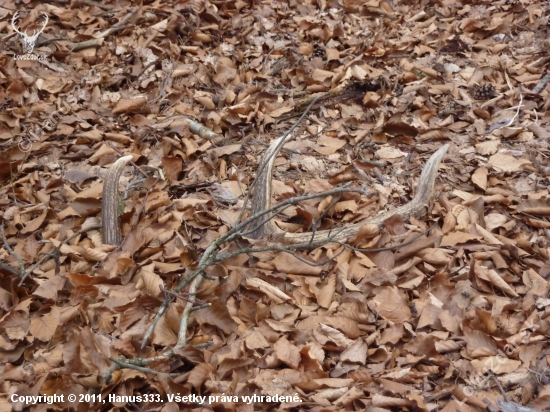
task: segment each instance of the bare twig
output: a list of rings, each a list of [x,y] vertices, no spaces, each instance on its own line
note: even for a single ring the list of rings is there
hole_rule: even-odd
[[[168,308],[168,306],[171,301],[171,297],[165,294],[165,299],[159,308],[151,324],[148,328],[143,338],[141,347],[144,348],[156,325],[162,316]],[[171,292],[179,292],[199,274],[197,270],[195,270],[182,280]]]
[[[189,129],[192,133],[196,134],[202,138],[209,140],[216,144],[220,143],[224,138],[224,137],[218,134],[206,127],[201,124],[190,119],[185,119],[189,124]]]
[[[509,399],[506,393],[499,382],[497,377],[492,370],[489,370],[488,373],[490,376],[495,382],[506,402],[509,402]]]
[[[8,271],[17,276],[21,276],[21,275],[17,270],[10,266],[2,262],[0,262],[0,268]]]
[[[110,11],[114,10],[114,7],[109,5],[104,4],[91,0],[76,0],[81,4],[86,5],[94,7],[97,7],[105,11]]]
[[[132,17],[136,14],[139,9],[139,7],[134,7],[118,22],[108,29],[100,33],[95,36],[96,39],[104,38],[117,31],[121,30]]]
[[[132,369],[145,373],[147,373],[157,375],[160,373],[152,369],[141,366],[137,364],[132,363],[133,360],[125,359],[124,360],[111,357],[108,358],[115,363],[117,365],[121,367]],[[179,376],[182,374],[180,373],[171,373],[173,374],[168,374],[168,376],[174,377]]]
[[[160,289],[163,293],[164,293],[175,297],[185,301],[189,301],[189,296],[191,296],[191,294],[189,293],[184,293],[182,292],[178,293],[165,289],[161,284]]]
[[[101,47],[103,43],[104,39],[102,38],[97,38],[80,42],[75,43],[69,42],[64,39],[56,38],[49,38],[43,35],[39,35],[39,40],[37,46],[42,46],[58,41],[63,42],[71,51],[76,52],[87,48],[94,47]],[[16,32],[9,34],[0,33],[0,39],[4,41],[17,34]]]
[[[24,277],[25,270],[24,268],[24,264],[20,257],[16,254],[10,246],[5,235],[4,230],[4,226],[3,221],[0,227],[0,234],[4,243],[4,245],[9,254],[15,258],[18,261],[19,265],[19,272],[14,272],[10,269],[14,269],[7,265],[3,266],[3,267],[19,275],[20,276]]]
[[[242,248],[234,252],[219,256],[215,262],[218,263],[222,262],[226,260],[244,253],[249,254],[268,251],[277,251],[284,252],[290,254],[300,261],[314,267],[318,267],[323,266],[332,261],[342,253],[345,249],[345,247],[339,252],[334,256],[323,261],[315,263],[305,259],[300,255],[293,251],[293,249],[305,249],[305,243],[301,248],[299,244],[295,244],[293,245],[280,246],[278,245],[272,245],[264,247],[260,247]],[[330,242],[323,241],[322,244],[320,241],[319,245],[323,244],[330,243]],[[307,246],[309,249],[309,242]]]
[[[155,103],[162,100],[163,99],[166,92],[166,88],[171,84],[172,78],[172,74],[174,70],[175,66],[173,60],[171,59],[170,58],[169,63],[166,64],[168,71],[165,71],[165,74],[164,79],[160,88],[159,93],[157,98],[153,100],[153,103]],[[164,63],[163,61],[163,67],[165,64]]]
[[[146,178],[150,177],[149,176],[147,173],[142,170],[142,168],[141,168],[131,160],[128,162],[135,168]],[[115,146],[110,143],[111,142],[106,142],[108,146],[112,148],[115,151],[122,156],[126,156],[122,151]]]
[[[532,92],[537,94],[541,93],[544,89],[546,85],[546,84],[550,83],[550,74],[547,74],[542,78],[532,90]]]
[[[65,42],[66,45],[71,51],[76,52],[92,47],[101,47],[103,43],[104,39],[102,38],[95,38],[97,39],[93,39],[77,43]]]

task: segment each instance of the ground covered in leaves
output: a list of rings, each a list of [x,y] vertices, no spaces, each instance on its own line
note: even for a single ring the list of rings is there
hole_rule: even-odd
[[[30,407],[20,396],[65,395],[62,401],[31,410],[301,410],[530,411],[550,408],[550,299],[549,143],[550,133],[550,4],[543,0],[497,1],[319,0],[143,1],[142,6],[129,1],[54,0],[49,2],[4,0],[0,8],[0,223],[0,411]],[[358,251],[332,243],[294,255],[280,251],[242,254],[208,268],[186,330],[179,330],[184,306],[195,295],[166,295],[191,272],[207,246],[235,225],[266,145],[291,127],[314,96],[331,92],[313,107],[276,160],[273,187],[274,200],[326,190],[347,182],[371,192],[371,197],[353,193],[307,201],[289,208],[275,219],[283,231],[323,229],[354,222],[409,201],[426,158],[444,143],[451,143],[436,185],[437,195],[424,218],[389,219],[382,231],[351,240],[352,246],[380,251]],[[103,244],[100,230],[102,178],[120,155],[131,154],[137,167],[128,167],[121,180],[123,242],[120,248]],[[10,21],[18,9],[17,29],[31,33],[50,17],[32,52],[41,60],[15,60],[24,51]],[[173,300],[150,336],[145,336],[165,295]],[[116,366],[115,359],[155,358],[142,369]],[[214,131],[209,136],[190,133],[188,118]],[[167,360],[161,356],[176,345],[180,333],[188,342]],[[97,396],[84,398],[71,403],[68,394]],[[233,251],[248,241],[223,246]]]

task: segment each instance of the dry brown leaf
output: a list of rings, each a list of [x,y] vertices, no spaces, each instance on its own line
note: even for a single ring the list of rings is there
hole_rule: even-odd
[[[531,166],[531,162],[526,159],[518,159],[513,156],[506,154],[502,153],[498,153],[491,156],[488,161],[489,165],[498,172],[512,172],[524,170],[524,166]]]
[[[456,231],[444,236],[441,242],[441,247],[448,246],[454,246],[458,244],[479,240],[482,238],[477,235],[473,235],[462,232]]]
[[[226,305],[219,301],[216,300],[210,303],[209,307],[200,310],[196,312],[195,317],[196,321],[200,324],[205,323],[215,326],[221,329],[224,333],[229,334],[234,331],[235,331],[238,325],[231,317],[231,316]]]
[[[476,151],[482,155],[492,155],[496,153],[500,144],[500,140],[489,140],[484,142],[475,145]]]
[[[146,289],[148,293],[154,296],[159,296],[162,294],[161,287],[163,286],[163,282],[159,275],[154,272],[154,265],[153,264],[146,266],[142,267],[138,273],[139,279],[136,285],[136,288],[141,289]]]
[[[364,365],[367,360],[367,351],[368,347],[366,343],[362,339],[358,339],[343,352],[340,354],[340,358],[342,361],[346,361],[354,363],[358,363]]]
[[[513,372],[517,370],[521,364],[521,361],[509,359],[505,357],[501,356],[491,356],[472,360],[471,364],[475,372],[484,373],[488,370],[492,370],[495,374],[499,375]]]
[[[502,409],[545,410],[550,404],[550,392],[544,384],[545,314],[550,309],[547,252],[550,209],[544,178],[548,174],[549,76],[544,75],[548,1],[534,0],[513,8],[505,2],[491,2],[491,14],[481,2],[443,2],[434,9],[421,2],[362,1],[267,2],[180,2],[165,0],[141,7],[113,8],[111,2],[29,2],[29,14],[21,10],[14,26],[28,33],[39,30],[48,14],[45,36],[63,35],[52,43],[38,41],[31,55],[47,57],[39,62],[13,58],[23,53],[19,36],[9,24],[14,12],[0,9],[4,24],[0,127],[0,215],[4,236],[0,269],[0,364],[10,393],[60,395],[91,393],[109,379],[108,392],[119,396],[154,394],[207,397],[182,403],[227,410],[271,408],[325,410],[486,410],[486,399]],[[343,183],[374,192],[376,198],[349,192],[312,199],[285,209],[274,220],[283,231],[338,228],[404,204],[413,196],[424,160],[447,139],[452,146],[435,182],[436,196],[421,216],[389,219],[383,227],[365,225],[349,244],[359,248],[400,247],[380,252],[358,252],[333,243],[297,252],[297,258],[272,250],[239,255],[207,267],[197,295],[187,296],[188,284],[153,326],[163,296],[160,286],[172,289],[204,263],[205,251],[236,225],[269,140],[287,133],[314,98],[318,98],[275,160],[272,198],[277,201],[327,190]],[[125,238],[119,249],[104,247],[100,228],[102,187],[108,169],[123,154],[130,154],[140,170],[128,165],[118,189],[129,188],[120,220]],[[176,357],[146,364],[155,374],[124,367],[113,371],[112,357],[141,362],[174,349],[187,300],[196,299],[184,332],[186,346],[175,349]],[[223,254],[278,241],[276,234],[268,239],[222,242]],[[498,387],[477,382],[492,367],[511,400],[502,403]],[[105,399],[105,405],[87,404],[89,410],[126,408],[126,402]],[[243,401],[250,387],[257,396],[291,396],[286,400]],[[0,410],[25,409],[23,402],[10,403],[4,394],[0,399]],[[364,41],[381,23],[386,29],[365,46]],[[406,243],[431,226],[430,220],[439,224],[429,234]],[[78,410],[78,402],[65,402],[52,407]],[[507,36],[510,27],[521,27],[520,36]],[[158,410],[157,403],[145,401],[139,407]],[[322,267],[307,264],[335,258]],[[23,282],[17,273],[31,271]],[[207,400],[223,393],[226,400]],[[179,409],[168,401],[164,410]]]
[[[320,288],[317,297],[317,302],[321,307],[328,308],[330,307],[334,299],[334,294],[336,290],[336,276],[333,272],[326,278],[326,284]]]
[[[409,320],[411,317],[411,312],[405,296],[395,287],[385,287],[380,289],[380,290],[376,295],[369,303],[369,308],[380,315],[384,319],[394,322],[401,322]]]
[[[144,97],[138,97],[130,99],[121,99],[112,110],[112,114],[130,113],[134,112],[141,107],[147,103],[147,99]]]
[[[273,263],[278,271],[285,273],[289,273],[305,275],[316,275],[320,274],[323,269],[321,266],[316,266],[310,265],[298,259],[294,256],[290,254],[285,252],[281,252],[273,259]]]
[[[287,339],[283,337],[276,341],[273,347],[275,351],[277,358],[289,366],[295,369],[298,369],[301,359],[298,347],[290,343]]]
[[[398,149],[390,147],[385,147],[380,149],[376,152],[376,156],[381,159],[386,160],[390,160],[402,157],[407,155],[406,153]]]
[[[544,216],[550,216],[550,203],[545,199],[530,199],[525,201],[521,201],[518,205],[517,210],[519,212],[523,212],[528,214]]]
[[[35,338],[48,343],[53,336],[57,328],[60,324],[60,309],[53,305],[49,313],[43,316],[32,318],[30,324],[29,331]]]
[[[484,190],[488,189],[487,188],[488,174],[488,169],[484,167],[479,167],[481,168],[476,169],[474,173],[472,175],[472,182],[481,189]]]

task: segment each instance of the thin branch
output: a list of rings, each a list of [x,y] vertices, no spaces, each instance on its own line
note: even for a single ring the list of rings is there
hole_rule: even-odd
[[[367,195],[364,190],[349,188],[349,184],[320,193],[303,195],[287,199],[275,205],[259,211],[241,222],[247,202],[250,198],[248,193],[237,224],[226,233],[213,241],[204,251],[195,269],[170,292],[177,293],[188,285],[188,290],[186,295],[190,297],[185,305],[181,318],[177,342],[173,348],[163,352],[162,357],[172,357],[177,349],[187,346],[187,331],[191,313],[198,309],[196,295],[202,282],[205,278],[205,270],[210,266],[238,254],[259,252],[265,250],[277,250],[292,254],[297,258],[308,264],[313,264],[303,259],[303,257],[293,252],[294,250],[307,249],[329,243],[338,243],[333,240],[341,234],[344,229],[337,229],[328,231],[328,235],[317,241],[311,240],[301,243],[283,246],[270,246],[266,248],[245,248],[229,254],[219,255],[220,248],[224,244],[242,237],[248,232],[250,224],[259,220],[264,220],[266,216],[271,217],[285,208],[301,201],[347,192],[355,192]],[[157,323],[166,312],[172,298],[169,293],[165,293],[165,298],[154,317],[142,340],[142,346],[144,348]],[[279,138],[274,150],[265,157],[255,182],[269,162],[270,156],[274,155],[303,118],[304,118],[311,106],[323,96],[319,96],[311,102],[307,110],[286,134]],[[334,259],[334,257],[324,262],[312,265],[323,265]],[[342,248],[341,253],[346,249]]]
[[[221,143],[224,138],[223,136],[217,133],[197,122],[191,119],[185,118],[189,125],[189,129],[192,133],[197,135],[202,138],[212,141],[212,143],[217,144]]]
[[[204,303],[197,306],[193,306],[191,309],[191,311],[197,311],[211,306],[211,304],[209,303]]]
[[[189,300],[186,304],[184,309],[180,323],[180,327],[178,335],[177,342],[174,348],[176,350],[185,347],[187,343],[187,331],[189,319],[192,312],[195,304],[195,300]],[[202,275],[204,273],[204,269],[202,269],[198,276],[194,279],[190,285],[189,290],[189,294],[195,294],[204,279]],[[210,256],[208,256],[207,260],[210,261]]]
[[[66,45],[71,51],[76,52],[92,47],[101,47],[103,43],[104,39],[102,38],[95,38],[97,39],[92,39],[77,43],[65,42]]]
[[[156,325],[162,316],[166,311],[171,301],[172,300],[170,296],[165,295],[165,299],[159,308],[151,324],[144,335],[142,342],[141,348],[144,348],[149,338],[154,330]],[[172,291],[176,293],[180,291],[197,276],[199,275],[198,270],[195,270],[180,282]]]
[[[135,81],[137,83],[141,77],[150,67],[155,65],[160,61],[160,57],[147,64],[144,68],[143,68],[141,72],[137,77]]]
[[[169,67],[168,72],[165,71],[164,79],[160,88],[158,95],[158,97],[153,100],[152,103],[155,103],[160,101],[164,98],[166,91],[166,89],[172,80],[172,75],[174,71],[175,67],[174,61],[171,59],[169,60],[170,64]]]
[[[135,168],[146,178],[150,177],[149,176],[147,173],[142,170],[142,168],[141,168],[131,160],[128,162]],[[106,142],[108,146],[118,153],[118,154],[122,156],[126,156],[122,151],[115,146],[110,143],[111,142]]]
[[[0,268],[8,271],[17,276],[23,276],[17,270],[10,266],[2,262],[0,262]]]
[[[5,235],[4,230],[4,224],[3,221],[0,227],[0,234],[4,243],[4,245],[9,254],[12,256],[18,261],[19,265],[19,271],[17,274],[20,276],[24,276],[25,271],[24,264],[20,257],[16,254],[10,246]],[[9,267],[6,264],[6,268]]]
[[[191,294],[189,293],[179,292],[179,293],[165,289],[162,285],[159,285],[160,289],[165,295],[170,295],[174,297],[178,298],[185,301],[189,301]],[[194,295],[193,298],[195,298]]]
[[[331,208],[332,209],[336,204],[336,203],[340,201],[341,197],[341,196],[336,197],[338,198],[333,199],[331,203],[323,212],[319,217],[317,220],[312,223],[311,237],[309,241],[310,243],[314,241],[315,236],[317,229],[317,222],[321,222],[321,221]]]
[[[96,7],[97,7],[105,11],[113,11],[114,7],[109,5],[105,5],[101,3],[91,0],[76,0],[81,4]]]
[[[241,254],[249,254],[262,252],[269,251],[277,251],[284,252],[290,254],[302,262],[314,267],[318,267],[323,266],[332,261],[342,253],[346,249],[344,248],[334,256],[325,260],[321,262],[314,263],[305,259],[300,255],[293,251],[292,249],[298,249],[296,244],[294,245],[289,245],[283,246],[273,245],[264,247],[256,248],[253,247],[249,248],[243,248],[231,253],[226,254],[221,256],[216,259],[215,263],[219,263],[231,258],[237,256]],[[331,242],[323,241],[322,244],[332,243]]]
[[[250,222],[282,207],[304,200],[312,199],[321,196],[346,192],[357,192],[364,193],[364,190],[354,189],[349,189],[345,187],[340,187],[321,193],[290,198],[271,207],[262,212],[248,218],[231,229],[224,235],[215,240],[205,251],[200,261],[197,269],[193,271],[190,275],[181,281],[173,291],[178,292],[192,281],[188,294],[194,293],[204,278],[204,270],[209,266],[218,262],[217,257],[217,251],[220,245],[242,236],[241,230],[247,226]],[[156,325],[167,309],[171,300],[170,296],[166,296],[155,316],[152,323],[147,330],[142,341],[142,348],[144,348]],[[317,242],[310,242],[291,245],[286,246],[288,250],[308,249],[317,245],[322,245],[330,242],[324,240]],[[193,302],[188,302],[189,308],[186,305],[186,310],[183,315],[190,315]],[[180,335],[182,330],[186,331],[187,323],[180,325]],[[198,277],[201,279],[197,286],[195,281]],[[228,256],[223,259],[224,261],[230,257]],[[180,342],[181,335],[177,340]],[[181,328],[185,325],[185,329]]]
[[[102,32],[95,36],[96,39],[104,38],[108,36],[113,33],[122,29],[122,26],[125,26],[128,21],[136,14],[139,9],[139,7],[134,7],[118,22],[108,29]]]
[[[193,347],[199,349],[206,348],[212,345],[213,343],[213,341],[208,341],[201,344],[193,345]]]
[[[109,357],[109,359],[117,365],[121,367],[128,368],[140,371],[146,373],[151,373],[156,375],[159,373],[157,372],[145,367],[139,366],[130,362],[123,361],[113,357]]]

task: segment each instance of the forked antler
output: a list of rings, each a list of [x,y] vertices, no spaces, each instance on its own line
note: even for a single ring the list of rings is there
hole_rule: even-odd
[[[14,29],[21,37],[21,41],[26,53],[32,53],[34,49],[36,41],[38,37],[44,30],[49,20],[48,15],[44,13],[45,20],[41,29],[34,31],[32,35],[29,36],[26,31],[22,33],[19,29],[18,31],[16,22],[18,18],[18,11],[13,15],[11,23]]]
[[[425,213],[430,199],[433,193],[435,182],[438,172],[438,168],[449,147],[448,143],[437,150],[427,161],[419,178],[415,195],[411,201],[392,210],[381,213],[375,216],[354,224],[347,225],[341,229],[327,230],[319,230],[315,232],[297,233],[290,233],[284,232],[275,225],[272,219],[258,219],[250,223],[248,228],[250,232],[249,237],[259,239],[277,233],[282,234],[277,238],[281,242],[286,244],[309,243],[317,243],[321,241],[345,241],[357,235],[362,226],[370,223],[381,227],[385,220],[394,215],[400,215],[404,220],[412,216],[419,217]],[[261,213],[271,206],[271,190],[273,165],[278,153],[291,134],[287,134],[273,141],[264,155],[257,177],[251,207],[251,216]]]

